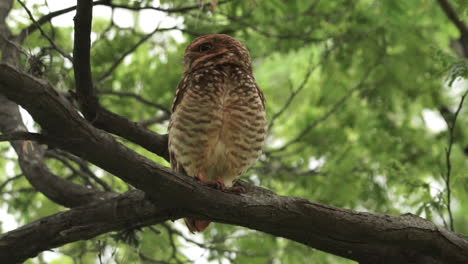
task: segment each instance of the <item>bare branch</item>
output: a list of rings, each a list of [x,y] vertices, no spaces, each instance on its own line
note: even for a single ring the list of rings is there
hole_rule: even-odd
[[[14,133],[0,135],[0,142],[5,141],[18,141],[30,140],[42,143],[46,141],[46,137],[42,134],[21,131],[17,132],[12,132]]]
[[[307,83],[309,79],[312,74],[317,68],[319,66],[328,58],[332,50],[331,49],[327,49],[320,60],[317,64],[313,65],[310,63],[305,75],[302,81],[299,85],[290,95],[281,109],[276,113],[275,113],[271,119],[268,129],[269,132],[272,127],[273,127],[275,122],[288,108],[294,99],[303,89]],[[312,55],[310,59],[309,61],[312,61]]]
[[[449,0],[438,0],[438,2],[441,7],[447,16],[457,28],[459,31],[461,36],[460,37],[460,42],[463,50],[464,56],[464,57],[468,57],[468,28],[466,24],[462,21],[451,4],[450,4]]]
[[[78,94],[78,98],[85,117],[92,122],[95,126],[125,138],[140,145],[145,148],[168,159],[167,142],[167,136],[163,136],[159,135],[104,108],[100,105],[93,85],[90,61],[90,40],[92,13],[92,2],[89,0],[81,0],[78,2],[77,13],[75,20],[74,66],[75,76],[75,81]]]
[[[198,5],[184,7],[166,8],[157,7],[149,6],[131,6],[127,5],[117,4],[107,3],[109,4],[104,4],[112,8],[120,8],[137,11],[144,10],[152,10],[161,11],[167,13],[183,13],[194,10],[199,10],[203,8],[204,7],[209,8],[213,5],[210,3],[208,3],[202,6]],[[230,0],[226,0],[222,1],[218,1],[217,6],[230,2],[232,1]]]
[[[286,150],[290,146],[297,143],[312,130],[320,124],[325,121],[331,116],[357,91],[361,90],[364,86],[364,84],[370,75],[378,65],[382,59],[380,57],[376,63],[371,66],[364,74],[360,81],[332,106],[326,113],[302,130],[297,136],[286,143],[283,146],[276,149],[270,150],[265,153],[270,154]]]
[[[31,12],[24,3],[20,0],[18,0],[18,1],[23,8],[25,10],[32,21],[33,23],[37,25],[37,27],[41,33],[42,36],[46,38],[49,43],[50,43],[52,47],[64,57],[68,59],[69,61],[73,63],[73,58],[59,47],[55,44],[55,43],[47,34],[41,27],[34,18],[34,17]]]
[[[133,98],[142,103],[160,110],[166,115],[170,115],[170,111],[169,110],[166,106],[150,101],[139,95],[134,93],[128,92],[121,92],[109,90],[98,90],[99,95],[100,94],[113,95],[121,97],[129,97]]]
[[[152,7],[153,6],[142,7],[123,5],[112,4],[110,0],[100,0],[98,1],[94,1],[91,5],[101,5],[108,6],[112,8],[120,8],[132,10],[137,11],[146,9],[150,9],[163,12],[170,13],[183,13],[188,12],[194,10],[199,10],[201,6],[197,5],[191,6],[170,8]],[[60,10],[52,12],[44,16],[37,20],[37,23],[33,23],[26,28],[22,30],[18,36],[19,42],[23,42],[25,38],[39,28],[39,26],[51,21],[53,18],[72,11],[76,10],[78,6],[73,6]],[[219,1],[218,5],[227,3],[232,0],[226,0],[224,1]],[[205,6],[210,7],[210,3]]]
[[[102,202],[80,207],[44,218],[10,232],[0,235],[0,263],[21,263],[28,258],[36,256],[40,252],[74,241],[93,238],[97,235],[126,228],[131,223],[141,223],[152,224],[170,219],[164,211],[159,208],[154,206],[148,201],[144,199],[144,193],[137,191],[133,191]]]
[[[96,119],[99,106],[98,98],[95,91],[92,78],[90,58],[91,41],[90,37],[91,33],[92,19],[92,0],[78,0],[77,11],[75,18],[74,51],[73,49],[74,63],[73,67],[75,75],[75,82],[78,98],[78,102],[80,103],[81,109],[85,118],[92,121]]]
[[[457,27],[461,34],[468,35],[468,28],[467,26],[460,18],[453,7],[448,0],[438,0],[438,2],[441,7],[446,14],[447,16],[454,24]]]
[[[92,180],[101,186],[105,191],[109,192],[113,192],[113,189],[104,181],[95,175],[84,163],[81,159],[75,156],[71,155],[66,155],[69,157],[65,157],[59,154],[60,153],[64,153],[66,152],[56,151],[47,151],[45,156],[53,158],[61,162],[62,163],[67,167],[74,173],[81,176],[83,178],[91,185],[91,181],[90,183],[89,180]],[[72,166],[68,159],[71,156],[76,157],[73,161],[79,165],[81,169],[76,169],[76,168]]]
[[[7,184],[15,180],[20,178],[20,177],[24,176],[23,174],[19,174],[14,176],[10,178],[9,178],[6,180],[1,184],[0,185],[0,192],[2,192],[3,188],[5,188]]]
[[[453,118],[450,122],[446,119],[446,123],[449,129],[449,140],[448,147],[445,154],[446,160],[446,164],[447,168],[446,173],[444,180],[446,185],[446,198],[447,200],[446,205],[449,217],[450,230],[455,231],[454,226],[454,221],[451,206],[451,174],[452,170],[451,157],[452,148],[455,140],[454,136],[454,132],[456,125],[457,118],[463,106],[464,100],[468,94],[468,90],[462,96],[459,104],[453,116]]]
[[[103,81],[110,76],[115,69],[121,64],[126,57],[135,51],[138,47],[144,43],[150,38],[157,32],[162,32],[177,29],[176,27],[166,28],[160,29],[158,25],[153,31],[148,34],[144,36],[136,43],[123,53],[118,59],[114,61],[113,65],[103,74],[97,80],[98,84],[99,83]]]

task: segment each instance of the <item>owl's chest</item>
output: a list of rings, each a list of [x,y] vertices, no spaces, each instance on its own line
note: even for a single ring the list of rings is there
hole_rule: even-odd
[[[242,78],[222,79],[211,76],[212,80],[203,79],[197,80],[188,87],[172,116],[169,134],[170,148],[181,163],[185,163],[184,167],[189,175],[195,175],[198,168],[209,168],[208,174],[218,175],[226,173],[233,177],[240,174],[254,162],[260,154],[265,136],[266,119],[261,96],[252,78]]]

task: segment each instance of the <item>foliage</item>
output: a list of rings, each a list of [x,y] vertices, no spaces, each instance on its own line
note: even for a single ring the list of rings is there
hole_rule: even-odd
[[[450,47],[459,34],[434,0],[391,0],[283,1],[234,0],[219,2],[215,8],[202,7],[186,12],[166,13],[154,11],[155,19],[161,19],[160,29],[176,26],[174,30],[157,32],[127,56],[107,78],[96,82],[102,105],[136,122],[161,118],[148,127],[158,132],[165,132],[168,123],[163,111],[170,108],[175,89],[182,73],[182,54],[188,43],[200,33],[227,33],[241,40],[249,47],[254,62],[255,76],[267,97],[269,119],[272,123],[265,153],[257,164],[243,178],[282,194],[302,197],[335,206],[389,214],[414,213],[442,225],[448,224],[445,152],[448,146],[449,134],[444,118],[449,122],[460,101],[460,94],[466,91],[467,62]],[[138,245],[131,245],[111,234],[57,248],[54,263],[152,263],[188,263],[198,258],[217,263],[347,263],[351,262],[286,240],[237,227],[214,223],[203,236],[188,234],[181,224],[167,223],[138,231]],[[0,180],[0,208],[6,208],[20,225],[64,209],[32,190],[25,177],[18,177],[2,187],[1,183],[21,173],[7,143],[1,143]],[[93,75],[97,81],[131,48],[149,32],[143,24],[122,28],[116,8],[114,20],[97,15],[93,22],[94,39],[92,50]],[[456,231],[468,235],[468,191],[467,158],[468,152],[467,111],[465,106],[458,116],[451,159],[453,169],[451,174],[452,210]],[[45,66],[44,76],[61,92],[68,93],[74,86],[70,63],[54,50],[37,30],[27,38],[23,46],[22,67],[28,69],[31,56],[42,56]],[[77,173],[83,167],[76,161],[61,162],[50,154],[47,165],[57,174],[74,182],[100,188],[95,182]],[[72,51],[71,27],[53,23],[42,26],[57,45],[68,52]],[[204,4],[210,1],[146,1],[112,1],[131,6],[160,6],[166,8]],[[89,170],[117,191],[123,192],[131,187],[99,168],[86,164]],[[8,22],[16,33],[29,24],[27,14],[16,3]],[[40,1],[26,1],[37,19],[48,12]],[[112,94],[104,91],[135,94],[160,106],[149,105],[129,96]],[[133,148],[158,162],[168,165],[162,159],[128,142]],[[461,18],[467,18],[468,3],[458,2]],[[45,254],[27,263],[45,263]],[[138,20],[150,14],[134,12],[132,18]]]

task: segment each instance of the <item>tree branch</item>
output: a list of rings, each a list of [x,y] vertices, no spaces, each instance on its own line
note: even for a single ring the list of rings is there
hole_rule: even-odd
[[[22,105],[42,127],[47,128],[56,145],[97,165],[145,192],[153,203],[149,204],[140,200],[133,206],[123,206],[124,213],[120,212],[121,206],[110,206],[111,200],[92,205],[98,207],[105,203],[113,210],[100,210],[84,207],[74,209],[69,212],[47,218],[0,237],[0,246],[7,248],[1,254],[19,254],[28,251],[28,255],[15,256],[19,259],[29,257],[46,248],[55,247],[61,244],[88,238],[126,226],[130,223],[149,223],[182,217],[191,217],[242,226],[289,239],[343,257],[368,263],[468,263],[468,238],[460,234],[450,232],[414,215],[393,216],[380,214],[362,213],[321,204],[294,197],[279,196],[265,189],[242,183],[247,192],[241,195],[223,192],[204,185],[192,178],[174,172],[153,162],[118,143],[112,136],[90,125],[63,99],[48,84],[5,64],[0,64],[0,93]],[[21,239],[22,249],[37,243],[31,239],[41,231],[45,227],[52,236],[35,250],[11,250],[16,237],[32,237],[28,239]],[[137,208],[137,212],[127,212],[124,208]],[[75,210],[80,210],[78,218]],[[154,210],[146,210],[147,206]]]
[[[457,28],[459,31],[461,36],[460,37],[460,42],[463,50],[464,56],[464,57],[468,57],[468,28],[466,24],[461,20],[453,7],[450,3],[449,0],[438,0],[438,2],[441,7],[447,16]]]
[[[46,142],[46,137],[42,134],[38,133],[34,133],[22,131],[18,131],[20,132],[15,132],[8,134],[4,134],[0,135],[0,142],[5,141],[18,141],[30,140],[42,143]]]
[[[73,53],[74,59],[74,63],[73,67],[75,76],[75,84],[78,97],[78,102],[80,103],[81,109],[85,118],[91,121],[95,120],[99,106],[98,98],[95,91],[93,81],[91,70],[90,56],[91,42],[92,10],[93,5],[92,0],[78,0],[77,11],[74,21],[75,21],[74,48]]]
[[[42,148],[34,142],[28,141],[12,141],[11,144],[18,156],[19,165],[26,178],[34,188],[42,193],[47,197],[58,204],[71,207],[86,204],[96,200],[108,199],[116,194],[105,192],[101,192],[89,189],[83,186],[72,183],[59,177],[51,172],[44,162]],[[12,135],[20,133],[27,133],[27,129],[23,123],[17,104],[9,100],[3,96],[0,96],[0,131],[5,134]],[[4,18],[7,16],[13,1],[0,1],[0,32],[5,32],[4,38],[0,39],[0,46],[3,57],[3,61],[14,65],[18,64],[19,58],[16,40],[9,40],[10,30],[6,25]],[[14,90],[17,85],[14,84],[7,89]],[[2,43],[4,40],[10,44]]]
[[[446,160],[446,168],[447,166],[446,174],[444,178],[446,190],[446,205],[449,217],[450,230],[454,231],[454,223],[451,205],[451,170],[452,172],[451,155],[452,149],[454,142],[455,137],[454,136],[454,132],[456,125],[457,118],[462,108],[465,99],[468,94],[467,90],[462,96],[453,118],[450,122],[446,119],[446,123],[449,129],[449,140],[448,147],[445,154]]]
[[[356,91],[361,90],[364,86],[364,84],[372,72],[378,65],[382,58],[379,58],[376,63],[369,68],[364,74],[360,81],[342,97],[324,114],[318,119],[313,122],[300,132],[297,136],[286,143],[282,146],[276,149],[270,150],[265,153],[269,154],[284,151],[290,146],[297,143],[312,130],[320,124],[326,120],[340,108]]]
[[[169,13],[183,13],[194,10],[199,10],[201,6],[197,5],[182,7],[170,8],[166,8],[147,6],[142,7],[138,6],[133,6],[112,4],[110,0],[101,0],[97,1],[93,1],[92,5],[101,5],[108,6],[112,8],[119,8],[132,10],[137,11],[147,9],[159,11]],[[30,25],[26,28],[22,30],[18,36],[19,42],[23,42],[26,37],[38,29],[38,27],[46,23],[51,21],[53,18],[72,11],[76,10],[78,6],[72,6],[67,8],[60,10],[52,12],[44,16],[37,20],[37,22]],[[225,4],[232,0],[226,0],[224,1],[220,1],[217,5]],[[212,5],[208,3],[204,6],[209,7]]]
[[[92,4],[91,0],[81,0],[78,2],[77,13],[75,20],[74,66],[75,76],[75,81],[79,99],[84,116],[91,121],[93,125],[109,132],[123,137],[163,157],[168,158],[167,143],[167,136],[162,136],[147,129],[136,123],[130,121],[102,107],[99,103],[93,83],[92,78],[90,60],[90,38],[92,14]]]
[[[0,263],[21,263],[28,258],[33,257],[43,251],[75,241],[89,239],[101,234],[117,230],[124,229],[130,225],[137,223],[151,224],[171,219],[166,211],[154,206],[148,201],[144,199],[144,193],[137,191],[132,191],[111,199],[90,205],[80,207],[44,218],[26,225],[10,232],[0,235]]]
[[[122,92],[110,90],[98,90],[98,93],[101,94],[112,95],[120,97],[128,97],[136,99],[138,101],[147,105],[155,108],[162,111],[164,115],[166,115],[170,116],[170,110],[165,106],[151,101],[146,99],[143,97],[137,94],[129,92]]]
[[[144,43],[150,38],[157,32],[162,32],[177,29],[176,27],[166,28],[159,29],[159,24],[153,31],[145,35],[136,43],[127,50],[116,60],[114,62],[108,70],[97,79],[98,84],[99,83],[103,81],[110,76],[115,69],[123,62],[126,57],[135,51],[138,47]]]
[[[56,203],[68,207],[72,207],[86,204],[98,200],[106,199],[115,196],[115,194],[93,190],[77,184],[72,183],[52,173],[44,162],[42,148],[34,142],[20,140],[21,138],[26,139],[43,138],[40,134],[36,134],[27,132],[20,115],[17,105],[0,95],[0,131],[6,134],[2,135],[5,140],[8,135],[9,140],[18,139],[11,142],[11,144],[15,150],[19,158],[19,164],[26,178],[34,188]]]
[[[35,24],[36,24],[42,36],[45,37],[50,44],[53,48],[54,49],[64,57],[68,59],[69,61],[73,63],[73,58],[59,47],[55,44],[55,43],[47,34],[41,27],[34,18],[34,17],[31,12],[27,7],[21,0],[17,0],[23,8],[27,13],[34,25]]]

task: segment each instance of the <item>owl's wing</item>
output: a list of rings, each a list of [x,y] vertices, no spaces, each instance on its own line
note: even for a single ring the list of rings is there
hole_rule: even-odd
[[[180,103],[184,94],[187,89],[187,84],[188,82],[186,77],[185,77],[179,82],[173,102],[173,104],[171,110],[173,114],[175,110],[176,110],[176,108]],[[184,168],[178,163],[173,152],[172,152],[170,146],[169,148],[169,153],[171,168],[178,172],[180,172],[186,174],[186,172]],[[172,125],[172,118],[168,129],[170,132]],[[171,144],[170,140],[169,142],[169,146]]]
[[[266,108],[265,109],[266,100],[264,94],[255,81],[255,85],[257,92],[258,93],[261,100],[264,111]]]
[[[177,106],[178,106],[182,99],[184,94],[187,89],[188,85],[188,78],[185,76],[179,83],[177,89],[176,88],[176,93],[173,102],[172,109],[171,109],[173,114],[175,110]]]
[[[177,161],[173,152],[171,151],[169,151],[170,160],[171,168],[176,171],[184,174],[187,175],[186,171],[185,170]]]

